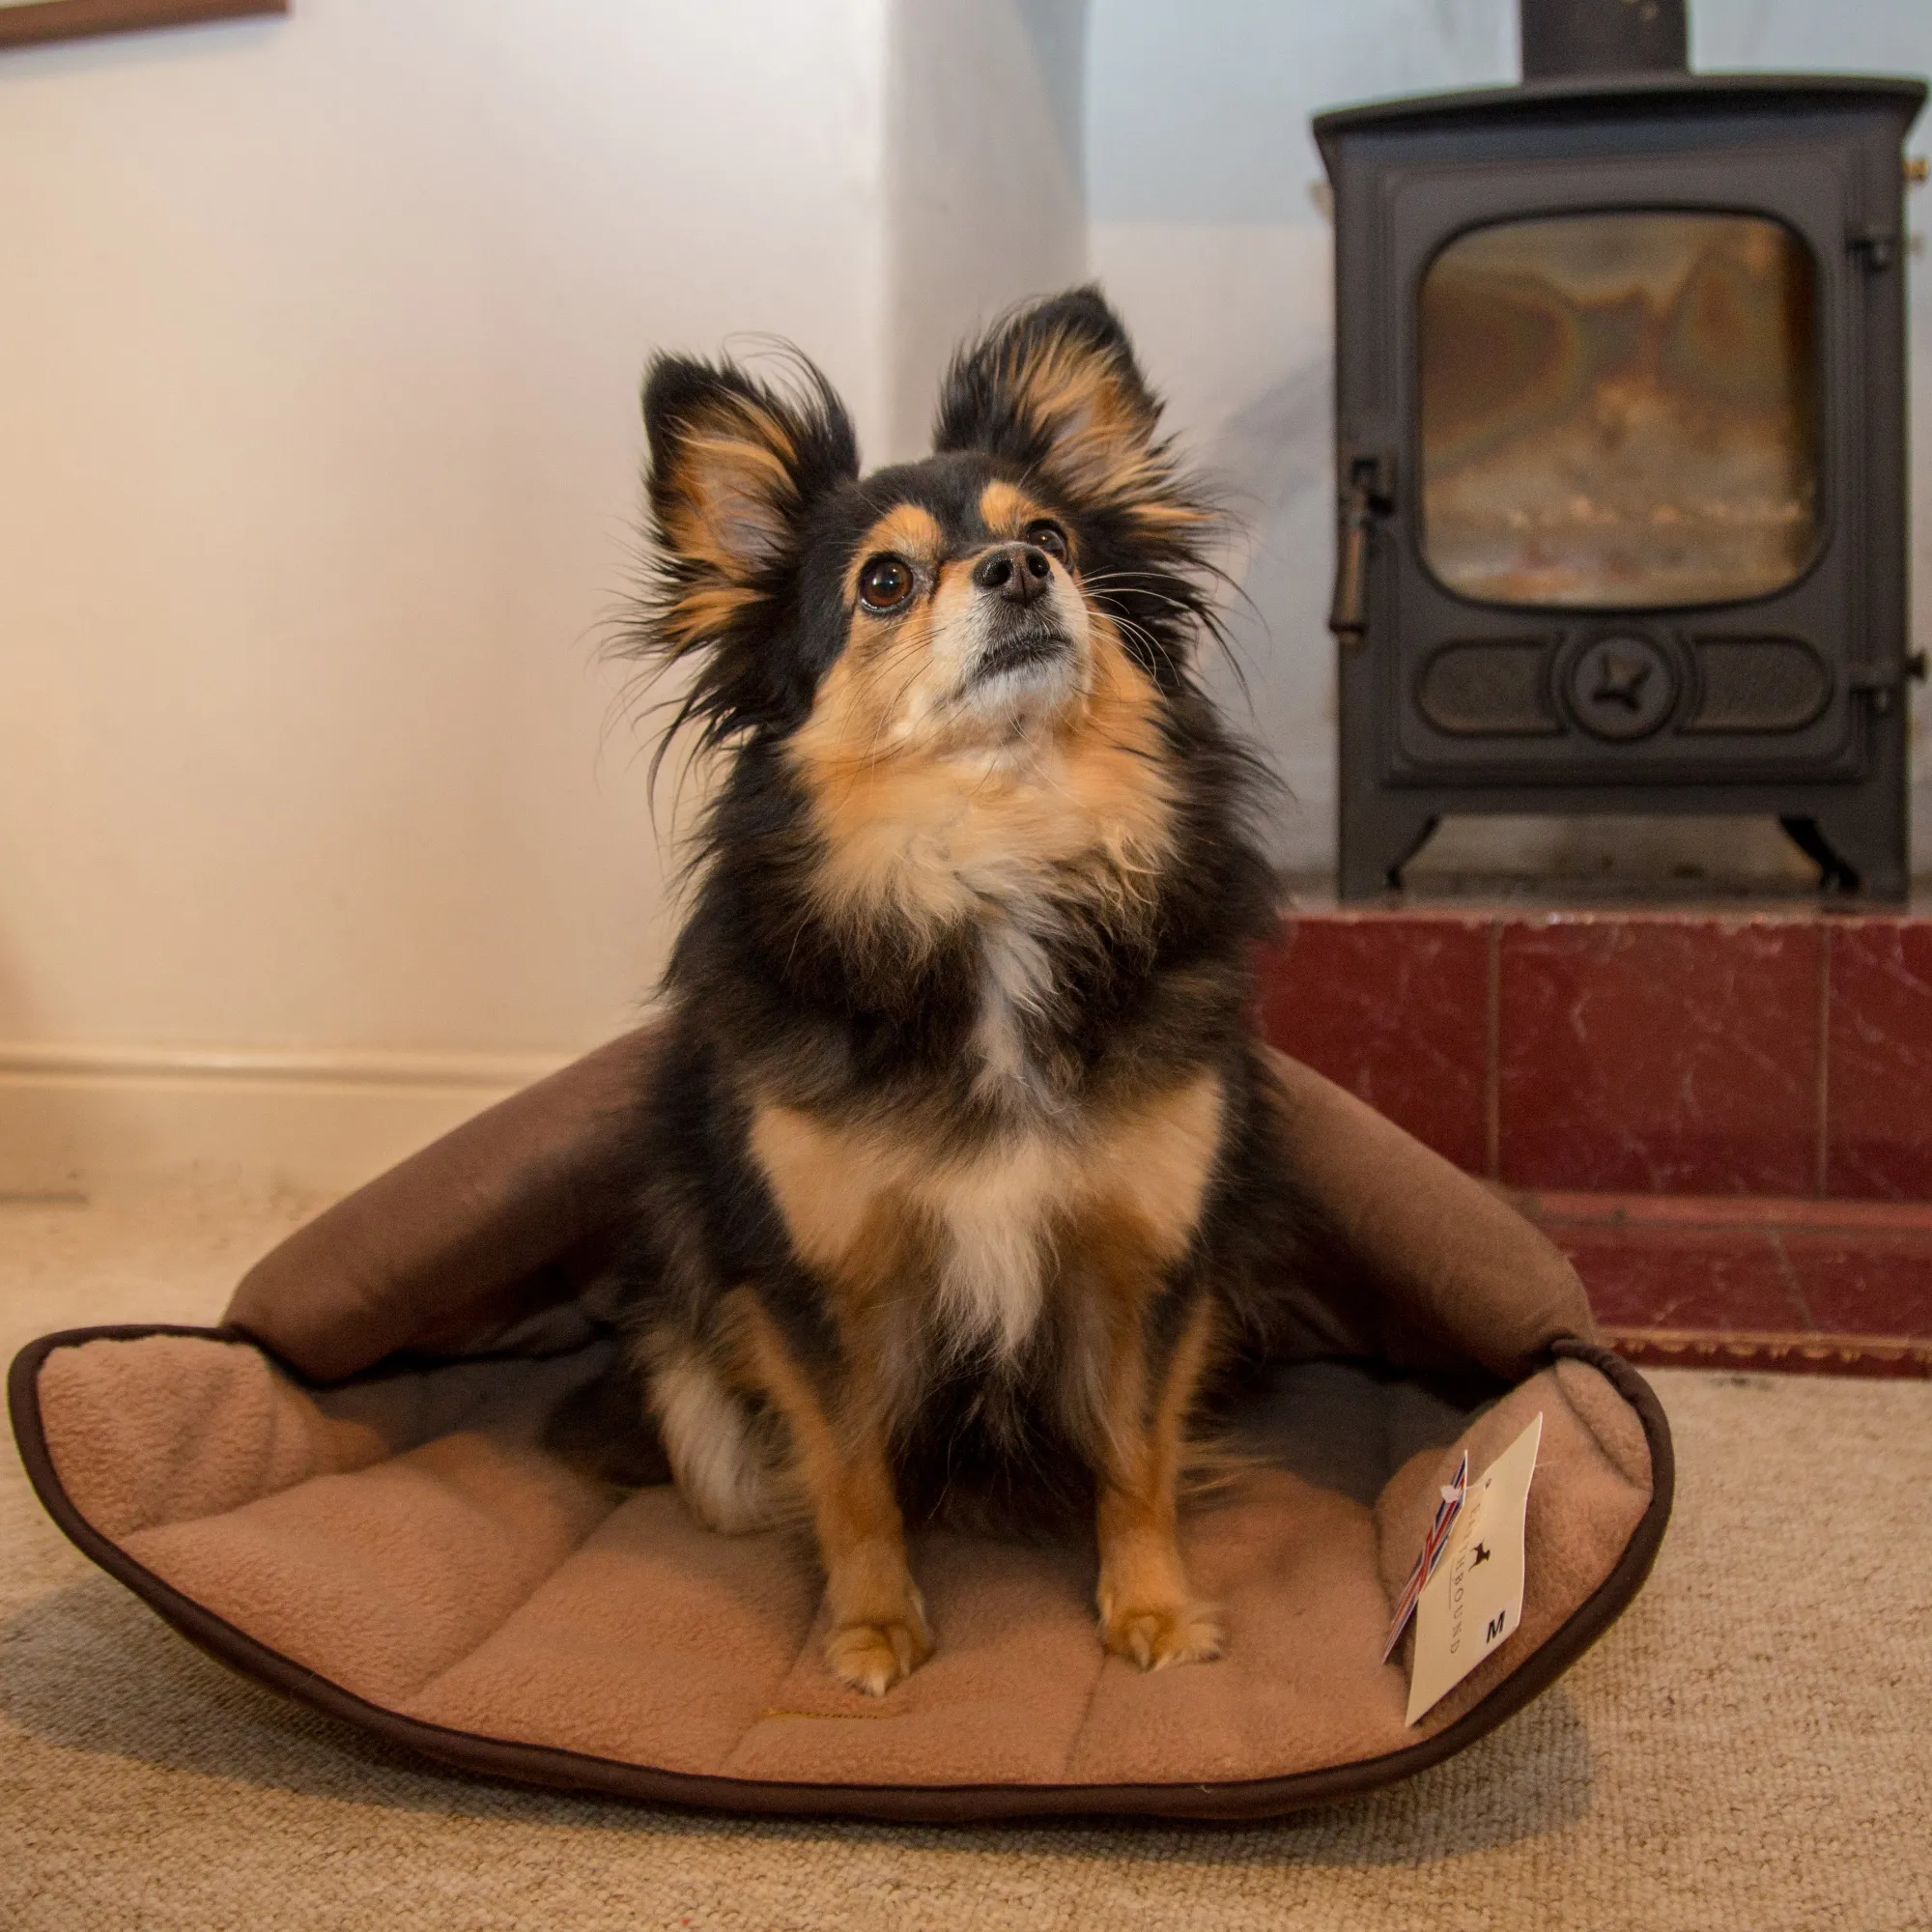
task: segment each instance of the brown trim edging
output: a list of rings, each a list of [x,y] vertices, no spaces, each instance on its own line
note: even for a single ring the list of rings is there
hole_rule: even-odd
[[[51,1519],[82,1553],[122,1583],[184,1636],[232,1669],[310,1707],[447,1765],[492,1777],[711,1810],[947,1823],[1055,1817],[1149,1816],[1178,1819],[1264,1818],[1367,1793],[1442,1762],[1476,1742],[1549,1687],[1612,1623],[1648,1577],[1667,1524],[1674,1495],[1674,1459],[1668,1426],[1655,1394],[1634,1369],[1605,1349],[1571,1337],[1557,1340],[1549,1353],[1594,1366],[1636,1410],[1649,1446],[1653,1492],[1650,1505],[1607,1577],[1537,1651],[1466,1713],[1430,1738],[1382,1756],[1284,1776],[1218,1784],[913,1786],[756,1781],[656,1770],[555,1747],[506,1743],[400,1716],[353,1693],[288,1659],[176,1590],[94,1528],[69,1499],[48,1452],[38,1398],[38,1373],[53,1350],[91,1342],[174,1335],[251,1348],[259,1346],[233,1330],[129,1324],[61,1331],[26,1345],[11,1364],[8,1394],[11,1422],[29,1479]]]

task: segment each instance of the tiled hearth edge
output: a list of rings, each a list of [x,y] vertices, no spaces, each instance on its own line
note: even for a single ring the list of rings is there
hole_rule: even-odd
[[[1314,908],[1297,913],[1263,959],[1262,1023],[1270,1038],[1368,1099],[1460,1165],[1508,1187],[1575,1259],[1612,1342],[1638,1363],[1874,1375],[1932,1375],[1932,916],[1792,910]]]
[[[1513,1186],[1634,1194],[1738,1195],[1932,1202],[1932,916],[1646,911],[1463,911],[1353,908],[1295,912],[1264,955],[1261,1019],[1268,1039],[1352,1090],[1464,1169]]]
[[[1892,1377],[1932,1377],[1932,1206],[1909,1203],[1512,1192],[1512,1198],[1561,1246],[1577,1267],[1611,1346],[1639,1364]]]
[[[1932,1341],[1901,1337],[1742,1331],[1692,1331],[1605,1326],[1604,1339],[1619,1355],[1640,1367],[1814,1374],[1880,1378],[1932,1378]]]

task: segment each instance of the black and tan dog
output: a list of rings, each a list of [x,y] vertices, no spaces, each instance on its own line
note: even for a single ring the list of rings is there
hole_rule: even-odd
[[[849,418],[816,370],[775,388],[727,364],[660,358],[643,396],[661,579],[638,641],[656,658],[695,660],[682,716],[726,761],[704,825],[695,902],[668,973],[668,1031],[639,1126],[641,1236],[628,1293],[634,1350],[680,1492],[701,1520],[729,1532],[807,1512],[828,1575],[830,1668],[877,1694],[923,1662],[935,1642],[907,1564],[904,1524],[957,1506],[1028,1514],[1043,1499],[1079,1500],[1097,1523],[1102,1640],[1146,1667],[1215,1658],[1224,1640],[1217,1613],[1192,1592],[1177,1549],[1177,1494],[1207,1401],[1229,1370],[1265,1350],[1275,1286],[1305,1234],[1276,1142],[1271,1086],[1245,1028],[1252,945],[1273,918],[1272,877],[1244,829],[1255,767],[1218,723],[1189,666],[1204,624],[1207,512],[1157,435],[1158,412],[1121,327],[1096,293],[1082,290],[1019,312],[956,359],[944,384],[933,457],[862,477]]]

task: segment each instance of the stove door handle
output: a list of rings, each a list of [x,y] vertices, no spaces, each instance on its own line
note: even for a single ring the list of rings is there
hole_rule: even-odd
[[[1371,517],[1366,491],[1358,487],[1350,490],[1343,499],[1340,518],[1336,576],[1327,628],[1343,642],[1361,644],[1366,634],[1366,586],[1368,535]]]
[[[1363,459],[1351,465],[1350,484],[1340,499],[1336,577],[1327,628],[1344,643],[1358,646],[1365,640],[1367,629],[1368,565],[1371,533],[1374,520],[1393,507],[1383,462],[1378,459]]]

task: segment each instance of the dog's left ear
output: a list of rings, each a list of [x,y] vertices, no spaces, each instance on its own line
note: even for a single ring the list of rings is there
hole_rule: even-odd
[[[858,451],[849,416],[821,374],[800,356],[796,383],[785,390],[761,383],[728,361],[717,365],[687,357],[660,356],[652,363],[641,399],[651,456],[647,483],[664,589],[657,608],[658,646],[670,656],[724,642],[740,622],[781,595],[796,563],[803,521],[821,496],[858,474]]]
[[[944,382],[935,432],[936,451],[979,450],[1008,458],[1043,477],[1074,507],[1122,515],[1149,534],[1174,535],[1208,521],[1206,509],[1192,501],[1174,470],[1165,441],[1156,439],[1161,407],[1142,376],[1123,327],[1095,287],[1086,287],[1038,302],[1007,317],[954,359]]]

